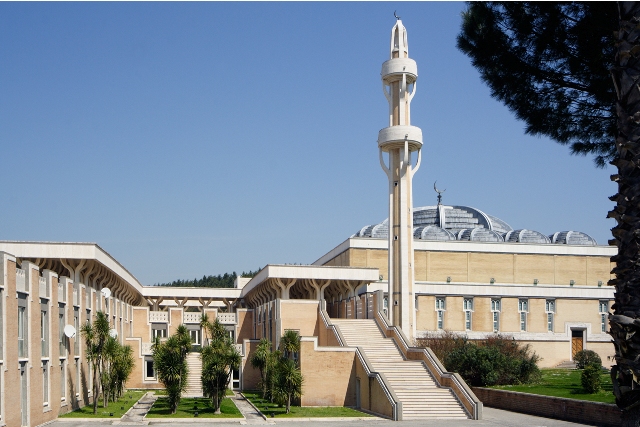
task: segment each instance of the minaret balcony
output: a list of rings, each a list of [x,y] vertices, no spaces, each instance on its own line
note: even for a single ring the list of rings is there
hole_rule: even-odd
[[[401,80],[404,73],[407,75],[407,84],[411,84],[415,82],[418,75],[416,62],[410,58],[394,58],[384,62],[382,66],[382,71],[381,73],[383,81],[387,84],[392,82]]]
[[[419,150],[422,146],[422,132],[419,127],[408,125],[400,125],[383,128],[379,131],[378,140],[378,146],[385,152],[395,149],[404,149],[405,139],[408,143],[408,148],[410,152]]]

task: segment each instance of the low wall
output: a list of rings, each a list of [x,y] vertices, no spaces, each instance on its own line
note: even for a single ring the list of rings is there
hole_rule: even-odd
[[[304,378],[303,391],[301,399],[301,406],[356,406],[355,376],[355,357],[356,349],[343,347],[318,347],[317,337],[301,337],[300,348],[300,369]]]
[[[476,387],[471,388],[475,394],[486,406],[544,417],[580,423],[609,427],[617,427],[621,425],[621,410],[615,405],[596,402],[538,395],[518,392]]]

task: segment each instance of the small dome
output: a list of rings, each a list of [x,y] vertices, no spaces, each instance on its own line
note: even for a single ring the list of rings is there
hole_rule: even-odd
[[[373,225],[369,225],[362,228],[359,232],[355,233],[352,237],[359,237],[382,238],[388,238],[388,220],[386,220],[381,223]]]
[[[594,246],[598,244],[593,238],[585,233],[577,231],[563,231],[561,232],[557,232],[549,236],[551,243],[557,244],[580,245]]]
[[[505,234],[504,238],[505,242],[528,243],[550,243],[550,239],[546,236],[539,232],[531,230],[523,229],[518,230],[510,231]]]
[[[416,227],[413,232],[414,238],[423,240],[440,241],[445,241],[456,240],[454,234],[449,231],[433,225],[426,226]]]
[[[469,241],[492,242],[502,242],[504,241],[501,235],[494,231],[483,228],[474,228],[472,229],[465,229],[460,231],[457,235],[457,239],[463,241]]]

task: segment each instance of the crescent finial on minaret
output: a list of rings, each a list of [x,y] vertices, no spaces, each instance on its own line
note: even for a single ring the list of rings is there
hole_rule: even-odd
[[[394,17],[398,20],[402,19],[401,18],[401,17],[396,14],[396,11],[394,11]]]

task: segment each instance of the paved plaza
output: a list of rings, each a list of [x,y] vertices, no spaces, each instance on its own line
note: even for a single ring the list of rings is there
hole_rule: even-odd
[[[471,426],[538,427],[568,427],[585,425],[511,412],[485,407],[483,419],[478,421],[468,420],[424,420],[397,422],[382,419],[350,421],[330,421],[331,425],[336,427],[343,426],[353,427],[384,426],[392,427],[407,426],[441,426],[445,427],[464,426]],[[288,427],[299,427],[317,422],[328,423],[327,418],[321,421],[303,420],[284,420],[280,419],[264,421],[255,417],[248,417],[246,421],[242,420],[231,421],[227,420],[215,420],[199,419],[191,421],[179,421],[168,419],[138,422],[123,422],[119,420],[110,421],[91,421],[91,425],[165,425],[170,422],[173,427],[182,427],[208,423],[221,427],[228,425],[251,424],[278,424]],[[58,420],[49,425],[60,427],[85,427],[88,423],[84,420],[77,420],[67,419],[63,421]]]

